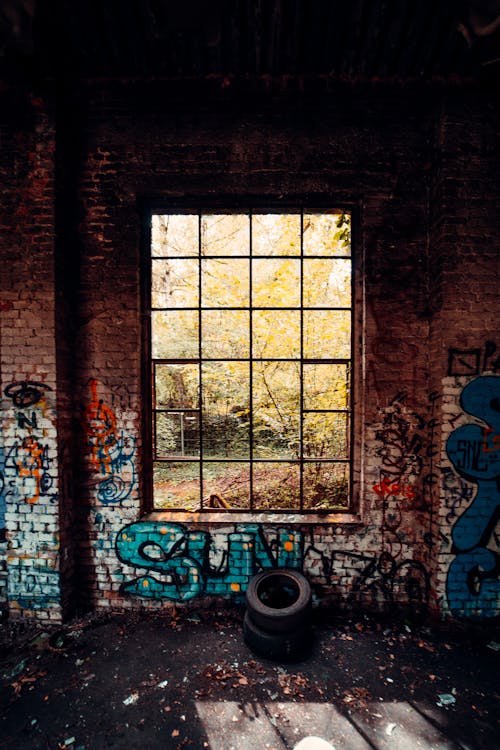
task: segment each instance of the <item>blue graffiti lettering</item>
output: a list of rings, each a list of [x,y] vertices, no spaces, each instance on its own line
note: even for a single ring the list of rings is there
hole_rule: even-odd
[[[452,533],[452,539],[456,556],[450,565],[447,581],[447,595],[449,610],[457,617],[477,618],[494,617],[500,613],[500,556],[487,547],[497,525],[500,500],[500,441],[496,439],[500,433],[500,378],[496,376],[482,376],[470,382],[462,391],[461,404],[463,410],[488,424],[488,428],[475,424],[468,424],[456,429],[449,437],[446,446],[448,456],[458,474],[477,485],[477,489],[474,499],[455,524]]]
[[[479,547],[472,551],[460,554],[452,561],[448,572],[447,587],[448,606],[455,616],[477,619],[484,617],[490,617],[498,612],[499,581],[492,579],[491,575],[498,576],[498,566],[496,557],[492,551]],[[464,592],[468,593],[464,597]]]
[[[123,593],[149,598],[185,601],[204,594],[238,595],[245,591],[250,579],[258,570],[277,567],[301,567],[303,558],[303,539],[301,533],[278,528],[270,542],[258,524],[241,524],[236,526],[235,530],[227,534],[226,548],[219,566],[215,567],[210,563],[211,535],[205,531],[190,531],[180,524],[172,524],[155,521],[131,523],[119,532],[116,542],[116,550],[119,560],[125,564],[155,572],[161,576],[144,575],[123,583],[121,589]]]
[[[201,572],[197,562],[186,555],[186,535],[182,527],[174,524],[163,524],[156,522],[144,522],[129,525],[118,534],[116,546],[117,554],[120,560],[136,567],[150,569],[164,576],[162,580],[149,576],[141,576],[122,585],[122,591],[134,595],[150,598],[166,598],[178,601],[186,600],[198,595],[202,585]]]
[[[104,505],[108,505],[118,503],[122,504],[131,494],[136,484],[136,472],[133,458],[135,453],[136,444],[134,438],[126,438],[122,435],[120,439],[116,441],[112,451],[110,451],[110,458],[109,467],[110,475],[98,483],[97,490],[97,499]]]

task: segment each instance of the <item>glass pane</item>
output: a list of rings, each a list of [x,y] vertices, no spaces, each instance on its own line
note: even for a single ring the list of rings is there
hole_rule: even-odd
[[[197,256],[199,252],[198,230],[199,222],[197,214],[185,214],[181,215],[152,215],[152,256],[159,256],[176,257],[183,256]]]
[[[198,311],[181,310],[179,311],[153,311],[151,315],[152,337],[152,359],[196,359],[199,355],[198,326]]]
[[[252,218],[252,253],[256,256],[288,256],[300,255],[300,214],[254,214]]]
[[[349,404],[348,366],[341,364],[303,364],[303,389],[304,409],[347,409]]]
[[[254,259],[252,263],[252,301],[255,307],[300,307],[300,260]]]
[[[304,509],[324,510],[348,508],[350,435],[349,390],[352,312],[325,308],[351,308],[352,274],[349,213],[308,211],[301,220],[301,213],[237,213],[152,215],[151,302],[151,320],[152,340],[155,453],[153,478],[155,507],[188,510],[211,509],[300,510],[301,469],[303,473]],[[254,497],[250,504],[250,479],[253,471]],[[306,458],[302,470],[297,459]]]
[[[222,259],[218,260],[202,260],[202,307],[249,307],[249,261],[245,259],[235,259],[227,260]]]
[[[198,408],[199,402],[199,371],[197,365],[160,364],[156,362],[154,370],[155,376],[155,408],[168,407],[177,409],[181,408],[194,409]]]
[[[335,214],[315,213],[304,215],[303,234],[303,251],[305,256],[350,256],[350,216],[346,214]]]
[[[253,312],[252,320],[253,328],[253,356],[257,358],[300,358],[300,311],[263,311],[259,310]]]
[[[300,402],[300,370],[299,363],[264,362],[254,362],[253,367],[253,434],[254,458],[296,458],[299,444]]]
[[[203,462],[203,508],[225,508],[248,509],[250,505],[250,464],[246,462]]]
[[[211,215],[203,215],[201,222],[201,233],[202,255],[207,256],[215,255],[220,256],[238,256],[249,255],[249,216],[245,214],[215,214]]]
[[[198,413],[186,411],[187,412],[156,412],[156,458],[170,457],[199,456],[199,417]]]
[[[152,307],[175,307],[179,308],[192,307],[197,307],[199,303],[198,289],[199,279],[199,266],[197,260],[189,259],[159,260],[152,260],[152,296],[151,301]]]
[[[351,335],[351,311],[310,311],[304,310],[304,358],[309,359],[320,359],[324,358],[339,359],[348,359],[350,355]]]
[[[202,312],[202,357],[207,358],[228,358],[249,357],[249,312],[237,310],[211,310]]]
[[[348,415],[344,413],[332,413],[316,412],[303,414],[302,448],[304,457],[321,458],[331,458],[344,459],[348,458]]]
[[[339,259],[304,259],[303,263],[304,307],[351,307],[351,260]]]
[[[304,465],[303,493],[304,510],[340,510],[348,508],[349,502],[349,468],[347,464],[343,464],[324,462],[308,463]]]
[[[282,463],[258,462],[254,464],[253,477],[253,506],[255,510],[300,510],[300,468],[297,464]]]
[[[153,466],[153,484],[154,506],[157,510],[165,508],[194,511],[200,509],[200,467],[199,462],[181,461],[183,462],[155,462]]]
[[[249,401],[250,383],[248,362],[211,362],[202,365],[202,394],[203,414],[202,427],[204,456],[218,458],[249,458]]]

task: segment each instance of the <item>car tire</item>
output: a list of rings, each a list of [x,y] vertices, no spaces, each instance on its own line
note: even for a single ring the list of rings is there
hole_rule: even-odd
[[[245,611],[243,623],[243,633],[244,641],[253,653],[271,660],[290,661],[298,659],[307,655],[312,645],[312,634],[309,626],[304,625],[292,631],[281,633],[265,631],[256,625],[252,620],[248,611]]]
[[[296,630],[309,623],[311,608],[312,596],[310,584],[303,574],[297,571],[288,569],[274,569],[261,572],[250,579],[246,592],[246,599],[247,611],[252,622],[261,629],[270,633],[286,633]]]

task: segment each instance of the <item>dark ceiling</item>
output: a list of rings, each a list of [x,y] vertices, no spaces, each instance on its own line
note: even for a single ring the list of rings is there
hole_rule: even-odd
[[[403,80],[469,79],[486,73],[490,76],[500,75],[500,0],[307,0],[109,0],[2,0],[0,11],[0,64],[4,69],[25,68],[47,77],[155,77],[178,78],[290,76],[329,76],[334,79]]]

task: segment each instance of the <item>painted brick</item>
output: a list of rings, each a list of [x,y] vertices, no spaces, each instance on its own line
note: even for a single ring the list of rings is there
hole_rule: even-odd
[[[2,284],[1,348],[2,428],[0,467],[4,484],[6,543],[0,546],[0,600],[15,616],[60,620],[80,600],[99,609],[168,608],[179,594],[169,582],[173,573],[179,578],[183,595],[202,604],[207,598],[241,596],[254,572],[277,564],[302,569],[315,585],[315,600],[350,609],[354,605],[391,610],[392,606],[426,607],[452,617],[493,617],[499,579],[493,575],[480,583],[482,592],[472,600],[463,583],[473,563],[499,559],[489,527],[495,496],[484,475],[494,465],[479,455],[483,476],[466,476],[454,438],[469,440],[472,428],[500,430],[493,415],[481,411],[499,379],[498,300],[493,269],[498,250],[498,162],[484,144],[495,142],[498,126],[481,116],[490,103],[487,93],[467,90],[359,92],[354,110],[351,96],[306,100],[297,115],[297,101],[283,96],[271,117],[268,101],[236,101],[230,112],[205,101],[202,126],[197,103],[165,97],[161,84],[150,83],[140,92],[145,111],[130,117],[135,85],[92,83],[55,118],[52,100],[9,91],[9,108],[1,108],[0,205]],[[151,195],[165,203],[189,195],[196,204],[218,194],[241,206],[258,194],[263,202],[297,201],[297,196],[326,196],[337,204],[362,200],[362,263],[366,314],[364,319],[363,452],[355,523],[276,525],[271,516],[258,523],[163,519],[177,532],[168,540],[144,518],[149,501],[142,475],[142,416],[139,201]],[[113,413],[121,459],[110,473],[93,449],[84,410],[99,402]],[[45,385],[40,399],[29,408],[37,413],[37,429],[27,425],[4,389],[28,381]],[[151,541],[165,550],[159,562],[138,552],[132,561],[119,538],[133,524],[130,545]],[[133,584],[146,574],[158,578],[157,598],[137,596]],[[19,455],[41,464],[27,481],[7,456]],[[412,496],[381,492],[383,478],[410,489]],[[128,487],[123,497],[106,480],[112,473]],[[462,400],[476,380],[477,390],[466,410]],[[172,556],[165,544],[178,538],[182,547]]]

